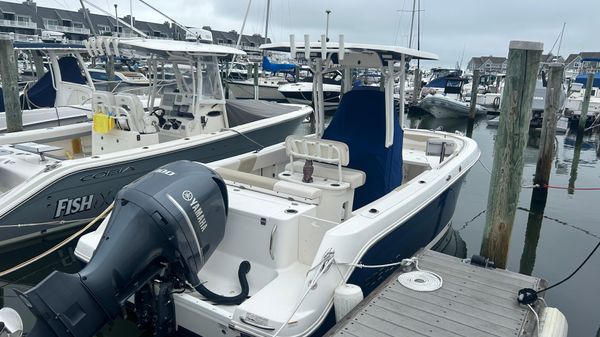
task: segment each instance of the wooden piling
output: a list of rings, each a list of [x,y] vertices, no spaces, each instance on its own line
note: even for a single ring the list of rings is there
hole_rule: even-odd
[[[600,133],[596,132],[596,156],[599,157],[600,157]]]
[[[259,70],[258,63],[254,63],[253,66],[253,75],[254,95],[254,99],[257,100],[259,99],[259,80],[258,82],[259,74]]]
[[[415,105],[417,104],[419,99],[421,88],[421,73],[420,69],[416,69],[415,72],[414,76],[413,91],[412,104]]]
[[[5,38],[0,38],[0,76],[2,80],[2,86],[5,110],[7,132],[22,131],[22,112],[20,107],[18,81],[17,62],[14,51],[12,40]]]
[[[587,115],[589,107],[590,101],[594,78],[594,73],[588,73],[584,97],[582,104],[580,117],[579,122],[578,133],[584,132],[587,119]]]
[[[478,88],[480,77],[480,73],[479,69],[474,69],[473,73],[472,84],[471,95],[470,108],[469,115],[469,119],[473,120],[475,117],[477,109],[476,110]]]
[[[521,188],[521,181],[523,170],[523,154],[527,142],[527,138],[532,111],[532,103],[543,44],[538,42],[511,41],[509,47],[507,72],[500,111],[500,120],[494,150],[494,160],[488,198],[486,217],[486,224],[481,249],[481,255],[488,257],[495,262],[498,267],[505,268],[507,259],[510,239],[519,195]]]
[[[554,63],[549,65],[549,78],[547,82],[544,112],[536,170],[534,179],[534,183],[542,187],[548,185],[554,155],[556,124],[556,117],[559,112],[561,102],[560,101],[562,90],[562,85],[564,70],[564,65],[561,63]]]
[[[107,56],[106,64],[105,68],[107,75],[108,82],[107,85],[108,91],[113,92],[116,86],[115,83],[115,60],[114,56],[110,55],[112,56]],[[163,68],[163,75],[164,73],[164,66]]]
[[[42,55],[39,51],[33,51],[32,54],[33,59],[35,68],[35,73],[37,80],[39,80],[45,75],[44,66]]]

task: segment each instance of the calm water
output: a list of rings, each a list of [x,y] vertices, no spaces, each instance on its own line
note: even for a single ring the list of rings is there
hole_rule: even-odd
[[[531,204],[532,189],[523,189],[520,194],[519,205],[513,230],[508,260],[508,269],[545,278],[551,284],[559,281],[574,270],[600,239],[600,228],[597,221],[599,212],[600,191],[570,191],[551,188],[543,215],[527,211],[540,207]],[[546,298],[549,304],[557,307],[566,315],[569,322],[570,336],[600,336],[600,316],[596,307],[600,297],[600,255],[599,252],[568,282],[548,292]],[[465,180],[453,220],[453,226],[466,244],[467,256],[479,253],[485,221],[485,212],[490,175],[478,162],[472,169]],[[557,135],[558,150],[549,184],[557,186],[600,187],[600,172],[596,150],[597,142],[594,134],[585,136],[581,145],[578,165],[574,165],[575,152],[575,134]],[[34,320],[10,289],[24,290],[40,281],[52,271],[78,272],[80,266],[73,254],[74,243],[45,259],[7,278],[0,291],[4,290],[4,297],[0,297],[0,308],[4,305],[17,309],[23,316],[26,327],[30,329]],[[63,239],[67,234],[63,234],[8,249],[0,250],[0,270],[4,270],[29,257],[40,253]],[[492,155],[496,130],[486,126],[485,119],[479,119],[472,134],[482,150],[481,162],[491,169],[492,165]],[[406,123],[414,127],[429,129],[441,128],[451,132],[457,131],[466,132],[466,120],[438,120],[424,116],[410,116]],[[151,336],[150,332],[138,331],[134,323],[128,320],[119,320],[106,327],[98,336]],[[530,144],[526,149],[523,185],[531,185],[537,154],[537,137],[534,132],[530,137]]]

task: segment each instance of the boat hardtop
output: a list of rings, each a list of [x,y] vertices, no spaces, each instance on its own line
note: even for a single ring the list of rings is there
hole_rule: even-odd
[[[242,50],[226,46],[197,42],[170,40],[139,38],[109,38],[98,37],[89,39],[85,46],[92,55],[102,55],[106,52],[118,54],[121,49],[132,49],[139,53],[146,52],[151,55],[161,54],[165,57],[169,56],[183,55],[188,56],[216,56],[221,57],[231,55],[247,55]]]
[[[322,52],[325,45],[327,53],[337,53],[344,50],[350,52],[358,52],[364,54],[371,53],[375,53],[382,56],[387,60],[392,59],[399,63],[403,54],[407,62],[411,59],[432,60],[436,60],[440,58],[434,53],[398,46],[373,44],[329,42],[324,43],[318,42],[310,42],[309,47],[310,53]],[[291,43],[289,42],[275,42],[277,43],[262,44],[259,48],[263,50],[269,50],[283,52],[291,52],[294,47],[296,51],[303,52],[306,50],[306,44],[302,42]]]

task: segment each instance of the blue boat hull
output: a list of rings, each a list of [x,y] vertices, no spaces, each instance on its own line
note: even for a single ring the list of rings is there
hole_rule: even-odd
[[[380,240],[367,251],[359,263],[367,265],[377,265],[397,262],[405,258],[410,258],[420,249],[428,245],[450,223],[454,213],[464,175],[439,196],[411,218]],[[356,268],[347,282],[360,286],[365,297],[367,296],[394,272],[396,266],[386,268]],[[331,309],[325,320],[317,330],[310,336],[315,337],[324,336],[336,323],[334,313]]]

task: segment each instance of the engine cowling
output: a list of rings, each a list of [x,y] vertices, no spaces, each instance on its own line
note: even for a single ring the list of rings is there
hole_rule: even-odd
[[[37,318],[37,322],[29,336],[92,337],[105,323],[121,315],[123,305],[127,299],[158,277],[164,280],[173,280],[181,283],[188,282],[193,288],[201,285],[197,274],[214,251],[224,236],[228,205],[226,187],[220,176],[202,164],[188,161],[179,161],[164,166],[142,177],[123,188],[117,195],[113,212],[101,241],[88,265],[77,274],[54,272],[38,285],[19,296]]]

